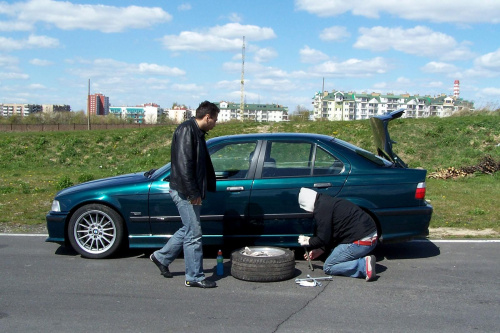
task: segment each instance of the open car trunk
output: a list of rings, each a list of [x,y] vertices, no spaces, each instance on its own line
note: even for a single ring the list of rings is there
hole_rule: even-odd
[[[389,161],[394,163],[395,166],[403,168],[408,168],[407,164],[402,161],[392,150],[392,144],[397,142],[391,140],[388,129],[388,125],[391,120],[396,119],[401,117],[404,112],[404,109],[400,109],[386,114],[377,116],[370,118],[370,122],[372,129],[374,137],[374,141],[377,151],[377,155]]]

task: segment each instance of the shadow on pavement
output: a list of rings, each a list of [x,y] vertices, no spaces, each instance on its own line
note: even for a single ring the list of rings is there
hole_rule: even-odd
[[[422,240],[420,241],[415,241],[399,243],[387,244],[382,244],[378,245],[373,254],[375,255],[378,261],[385,259],[389,260],[393,260],[400,259],[398,260],[410,259],[427,258],[434,257],[440,255],[440,250],[433,242],[426,240]]]

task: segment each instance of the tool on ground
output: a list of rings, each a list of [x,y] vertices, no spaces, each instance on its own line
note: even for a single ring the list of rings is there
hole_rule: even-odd
[[[301,279],[295,279],[295,282],[300,285],[303,286],[322,286],[321,282],[318,281],[321,280],[332,280],[332,276],[314,278],[309,275],[306,276],[308,277]]]
[[[312,271],[314,271],[314,269],[312,265],[310,257],[306,247],[304,245],[303,249],[304,247],[306,257],[309,263],[309,266]]]

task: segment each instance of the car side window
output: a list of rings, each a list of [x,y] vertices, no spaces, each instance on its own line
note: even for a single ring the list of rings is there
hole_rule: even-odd
[[[211,147],[209,151],[217,179],[245,179],[247,176],[257,143],[254,141],[252,142],[236,143],[219,145],[214,147]]]
[[[337,158],[324,150],[319,146],[316,151],[316,154],[314,166],[314,170],[313,172],[315,176],[332,175],[340,174],[344,169],[344,164]]]
[[[312,161],[314,146],[313,144],[304,142],[268,142],[262,172],[262,178],[285,177],[294,177],[307,176],[311,175]]]

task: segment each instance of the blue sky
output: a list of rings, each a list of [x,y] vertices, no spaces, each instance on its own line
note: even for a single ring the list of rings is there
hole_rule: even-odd
[[[273,103],[285,105],[293,112],[300,106],[309,110],[315,92],[324,89],[361,92],[404,93],[425,95],[452,94],[454,79],[460,80],[460,97],[474,101],[477,106],[499,107],[500,93],[500,1],[486,0],[363,0],[328,0],[262,1],[258,0],[174,1],[120,1],[98,0],[64,1],[46,0],[0,1],[0,103],[69,104],[73,111],[85,110],[89,78],[92,92],[108,95],[112,106],[135,105],[153,102],[169,108],[174,102],[195,108],[202,100],[240,102],[242,40],[245,35],[245,102],[250,103]]]

